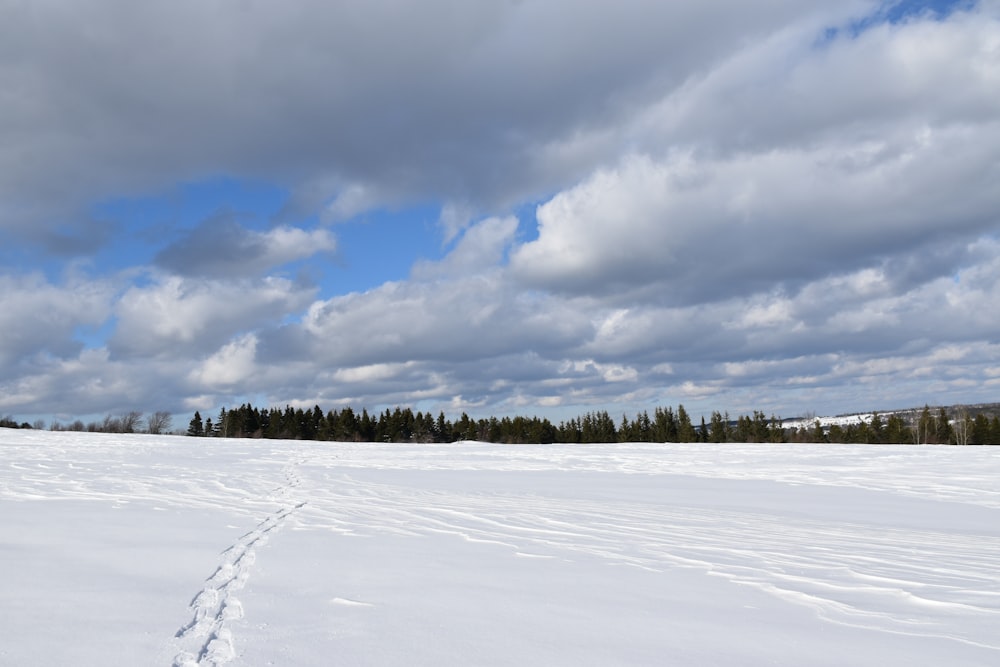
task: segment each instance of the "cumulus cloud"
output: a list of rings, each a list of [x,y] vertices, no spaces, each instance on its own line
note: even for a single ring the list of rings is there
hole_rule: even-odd
[[[9,373],[13,365],[25,363],[40,356],[62,358],[75,356],[84,346],[77,336],[78,328],[99,326],[109,317],[115,286],[109,282],[71,279],[62,284],[50,282],[38,273],[19,276],[0,276],[0,368]]]
[[[726,159],[699,159],[687,152],[656,159],[645,156],[627,157],[616,170],[602,170],[586,181],[554,198],[538,208],[539,238],[514,251],[511,266],[526,283],[542,288],[577,293],[639,293],[647,299],[653,284],[662,299],[686,303],[752,293],[779,284],[795,285],[841,270],[864,267],[892,254],[932,250],[944,244],[965,242],[996,227],[1000,193],[983,185],[982,174],[1000,175],[995,155],[1000,154],[1000,125],[981,132],[969,127],[937,131],[924,128],[901,150],[858,163],[851,157],[865,148],[851,144],[819,145],[811,149],[736,155]]]
[[[363,365],[380,362],[400,362],[408,360],[481,360],[514,352],[529,347],[543,353],[574,345],[590,332],[590,321],[564,300],[527,297],[509,289],[500,272],[493,273],[446,281],[389,283],[371,291],[346,295],[314,303],[303,318],[301,329],[315,345],[306,352],[322,363]]]
[[[516,217],[508,216],[503,218],[490,218],[479,222],[465,231],[460,240],[442,261],[433,262],[423,261],[417,263],[412,271],[413,279],[420,281],[427,281],[436,277],[451,276],[474,275],[497,266],[503,262],[506,253],[514,242],[514,237],[520,224]]]
[[[198,386],[209,389],[230,388],[239,383],[246,382],[256,370],[255,359],[257,337],[253,334],[247,334],[223,346],[208,358],[196,369],[190,375],[191,382]]]
[[[205,221],[180,240],[160,251],[155,259],[156,263],[164,269],[183,276],[224,277],[228,278],[260,275],[274,268],[321,253],[331,252],[337,247],[333,235],[326,230],[307,231],[296,227],[282,226],[262,232],[253,231],[242,226],[228,216],[218,216]]]
[[[780,284],[794,288],[822,276],[878,264],[883,257],[912,258],[925,269],[944,244],[963,244],[997,227],[998,189],[988,186],[1000,176],[1000,99],[994,92],[1000,79],[996,46],[1000,33],[999,17],[986,6],[978,11],[957,14],[947,21],[919,20],[870,28],[857,37],[844,36],[817,45],[814,33],[790,30],[751,44],[646,109],[630,129],[648,150],[625,156],[538,207],[539,238],[515,250],[511,264],[526,284],[573,293],[603,293],[690,303],[751,294]],[[945,274],[957,267],[946,264],[933,267]]]
[[[156,276],[149,285],[135,285],[124,292],[115,305],[117,328],[108,345],[114,357],[166,357],[216,349],[235,336],[247,331],[278,324],[289,314],[299,312],[315,297],[315,288],[299,285],[287,279],[269,277],[257,280],[223,281],[194,281],[175,276]]]

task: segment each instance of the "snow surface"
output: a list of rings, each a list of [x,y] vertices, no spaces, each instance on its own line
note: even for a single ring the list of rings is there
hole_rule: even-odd
[[[0,664],[7,665],[679,665],[1000,665],[1000,448],[820,445],[406,445],[198,439],[178,437],[0,430],[0,572]]]

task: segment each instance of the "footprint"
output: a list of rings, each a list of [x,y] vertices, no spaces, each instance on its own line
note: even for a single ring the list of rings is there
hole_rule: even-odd
[[[232,632],[226,623],[244,618],[243,603],[232,594],[244,588],[256,558],[256,548],[267,543],[270,533],[279,528],[289,516],[306,504],[301,503],[290,509],[283,507],[260,521],[254,529],[246,533],[221,553],[222,560],[206,581],[207,586],[194,596],[189,605],[193,613],[193,618],[176,632],[175,639],[185,639],[190,637],[207,638],[196,648],[197,654],[183,650],[174,658],[173,667],[217,667],[235,659],[236,655]]]

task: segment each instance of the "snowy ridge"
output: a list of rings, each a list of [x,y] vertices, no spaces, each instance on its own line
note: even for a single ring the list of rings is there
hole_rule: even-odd
[[[827,429],[834,425],[843,427],[849,425],[868,424],[872,422],[875,412],[846,415],[817,417],[797,418],[782,420],[782,426],[785,428],[809,428],[814,426],[818,420],[822,428]],[[881,419],[885,419],[896,412],[878,412]],[[899,414],[908,413],[911,411],[900,411]]]

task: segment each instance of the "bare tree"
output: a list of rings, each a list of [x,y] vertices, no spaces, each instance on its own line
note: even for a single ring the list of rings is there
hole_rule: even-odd
[[[964,405],[957,408],[952,427],[957,445],[968,445],[970,436],[971,424],[972,422],[967,409]]]
[[[172,418],[170,413],[165,411],[158,411],[147,417],[147,432],[151,434],[162,434],[169,431],[171,426]]]
[[[121,416],[119,420],[120,421],[121,433],[135,433],[139,427],[140,422],[143,412],[133,410]]]
[[[98,432],[111,433],[122,433],[122,424],[121,419],[108,414],[104,418],[102,423],[96,426],[95,430]]]

